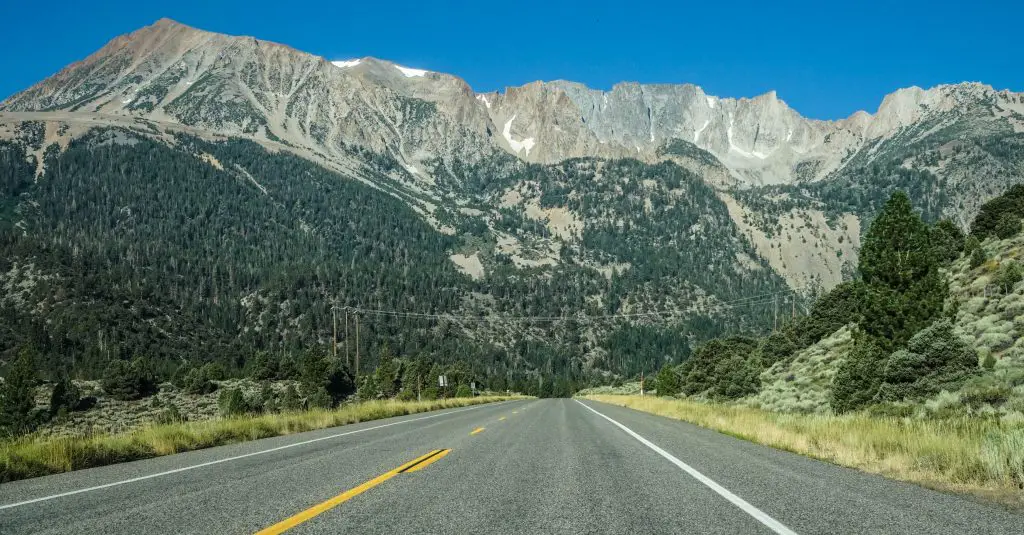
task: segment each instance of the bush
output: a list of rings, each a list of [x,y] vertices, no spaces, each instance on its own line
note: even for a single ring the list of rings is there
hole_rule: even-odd
[[[0,432],[13,435],[18,435],[27,433],[35,427],[36,422],[32,412],[35,406],[34,389],[36,383],[35,360],[35,353],[28,349],[23,349],[14,363],[7,372],[6,376],[0,386]]]
[[[469,386],[464,384],[460,384],[457,388],[455,392],[455,397],[462,398],[473,397],[473,393]]]
[[[308,407],[313,408],[328,409],[333,406],[333,401],[330,395],[324,387],[319,387],[307,397],[307,403]]]
[[[303,408],[302,402],[299,396],[296,388],[293,384],[289,384],[285,389],[281,399],[280,408],[285,411],[297,411]]]
[[[156,424],[167,425],[179,423],[186,421],[186,418],[181,414],[176,405],[172,403],[158,414],[155,419]]]
[[[210,371],[207,365],[200,368],[193,368],[186,374],[182,384],[183,388],[188,394],[199,395],[211,393],[217,390],[218,386],[212,382],[208,374]]]
[[[756,392],[760,387],[759,375],[764,369],[756,353],[757,341],[743,337],[711,340],[696,351],[693,356],[679,367],[681,391],[689,396],[706,392],[711,398],[734,399]]]
[[[972,249],[969,264],[972,269],[975,269],[983,265],[987,260],[987,256],[982,247],[980,245]]]
[[[338,403],[356,391],[353,380],[348,370],[341,361],[330,357],[320,357],[308,354],[301,364],[300,379],[303,391],[308,398],[318,396],[317,402],[323,401],[319,397],[319,391],[323,390],[330,400],[328,407]]]
[[[1014,286],[1019,282],[1024,279],[1024,273],[1017,262],[1010,261],[1003,264],[995,278],[995,282],[1004,292],[1008,293],[1012,291]]]
[[[1024,215],[1024,185],[1014,185],[1003,194],[984,203],[971,226],[971,233],[982,239],[995,233],[998,227],[1005,224],[1005,220],[1016,219],[1019,231],[1020,218]]]
[[[80,390],[66,375],[61,377],[55,385],[51,395],[49,411],[52,418],[62,412],[68,412],[78,410],[81,396]]]
[[[1004,404],[1009,399],[1012,394],[1012,390],[1005,385],[999,384],[990,384],[986,385],[978,385],[965,388],[961,393],[961,401],[966,405],[974,409],[977,409],[984,405],[998,406]]]
[[[221,392],[218,399],[218,407],[222,416],[230,416],[244,414],[249,412],[249,408],[241,390],[237,388],[229,388]]]
[[[888,358],[883,371],[883,381],[877,397],[878,401],[896,401],[926,397],[938,393],[941,389],[956,390],[977,368],[978,358],[975,350],[956,335],[951,320],[943,318],[913,336],[908,343],[907,349],[894,352]]]
[[[101,382],[102,389],[114,399],[123,400],[134,400],[151,395],[156,392],[156,382],[145,360],[138,358],[130,362],[123,360],[114,360],[109,364],[104,373]]]
[[[1001,215],[995,227],[994,232],[999,239],[1008,239],[1018,234],[1021,229],[1021,219],[1019,215],[1008,213],[1006,213]]]
[[[833,381],[833,385],[830,403],[834,411],[840,413],[858,409],[865,407],[873,401],[879,390],[882,380],[881,373],[886,361],[886,353],[875,340],[863,334],[858,334],[855,339],[853,347],[846,359],[838,369]]]
[[[936,223],[931,232],[933,246],[937,257],[942,260],[949,261],[956,260],[964,249],[965,236],[962,230],[954,223],[948,219],[943,219]]]
[[[680,392],[680,379],[674,367],[669,364],[665,364],[657,374],[654,385],[658,395],[663,396],[674,396]]]

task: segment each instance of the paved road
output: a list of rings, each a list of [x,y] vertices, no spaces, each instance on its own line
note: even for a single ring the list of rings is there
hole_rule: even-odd
[[[673,420],[590,401],[526,400],[396,418],[0,485],[0,533],[132,533],[273,533],[289,527],[289,533],[542,533],[929,533],[1024,533],[1024,513],[899,483],[756,445]]]

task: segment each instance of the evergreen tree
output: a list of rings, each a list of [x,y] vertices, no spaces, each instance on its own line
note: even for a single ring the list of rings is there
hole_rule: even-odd
[[[945,281],[940,271],[934,248],[929,241],[930,233],[927,226],[913,210],[906,195],[897,191],[885,205],[882,211],[869,228],[860,255],[859,270],[866,287],[863,312],[860,323],[861,329],[885,349],[890,351],[904,344],[916,332],[927,325],[941,312],[947,292]]]
[[[65,373],[57,381],[51,394],[50,405],[49,410],[51,417],[56,416],[61,413],[65,413],[76,410],[80,401],[81,395],[80,389],[74,384]]]
[[[674,367],[669,364],[665,364],[659,371],[656,378],[655,385],[656,392],[660,396],[673,396],[679,393],[680,389],[680,380]]]
[[[839,367],[833,381],[833,386],[830,399],[830,405],[835,412],[840,413],[863,408],[873,402],[882,382],[882,373],[887,360],[886,351],[877,343],[876,339],[859,333],[855,338],[853,346],[843,362]]]
[[[26,348],[21,350],[18,357],[9,369],[0,386],[0,430],[10,435],[19,435],[29,432],[34,428],[35,422],[33,411],[35,407],[34,388],[36,384],[35,359],[35,351]]]

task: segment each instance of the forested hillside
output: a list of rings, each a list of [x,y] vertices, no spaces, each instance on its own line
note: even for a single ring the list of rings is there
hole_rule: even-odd
[[[226,377],[252,376],[257,365],[296,370],[304,358],[337,354],[348,374],[354,374],[358,352],[362,377],[393,358],[451,366],[454,373],[487,387],[550,395],[683,361],[694,343],[727,330],[757,331],[768,324],[764,294],[785,292],[784,282],[761,261],[737,232],[719,198],[697,176],[673,164],[648,165],[635,161],[573,160],[553,167],[509,162],[470,169],[461,177],[470,194],[484,200],[518,192],[541,210],[566,209],[588,222],[570,233],[553,226],[550,218],[532,219],[516,209],[474,213],[447,204],[437,213],[449,213],[455,232],[437,231],[405,200],[292,155],[238,139],[213,142],[183,134],[161,139],[133,129],[95,129],[61,147],[42,147],[42,130],[27,122],[23,136],[2,145],[1,298],[0,354],[8,369],[20,353],[29,351],[41,379],[97,379],[124,362],[145,370],[158,381],[179,377],[205,364],[216,364]],[[483,280],[461,273],[449,257],[459,252],[478,255],[488,271]],[[531,251],[546,250],[551,261],[528,265]],[[518,249],[502,249],[494,243],[515,241]],[[30,150],[45,158],[38,167]]]
[[[657,393],[740,403],[782,412],[840,413],[864,409],[877,414],[921,417],[980,416],[1016,419],[1024,412],[1024,370],[1021,357],[1024,340],[1019,327],[1024,271],[1020,263],[1024,189],[1018,185],[983,205],[967,236],[948,219],[926,225],[903,192],[894,193],[868,230],[861,252],[857,279],[838,286],[813,304],[809,314],[762,338],[730,338],[713,340],[695,350],[694,356],[679,366],[664,366],[654,382]]]

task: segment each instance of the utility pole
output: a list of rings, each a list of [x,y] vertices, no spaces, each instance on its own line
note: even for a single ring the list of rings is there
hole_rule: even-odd
[[[336,307],[332,302],[332,311],[333,333],[332,340],[333,354],[333,358],[337,361],[337,322]]]
[[[359,326],[359,317],[357,314],[355,318],[356,332],[356,345],[355,368],[355,375],[358,385],[359,371],[360,357],[359,334],[360,331]]]
[[[776,295],[773,299],[774,306],[773,325],[773,332],[777,330],[778,322],[778,296]]]
[[[345,323],[345,349],[346,365],[351,371],[352,365],[350,357],[350,351],[349,328],[348,313],[348,309],[346,306],[345,311],[344,319]]]

